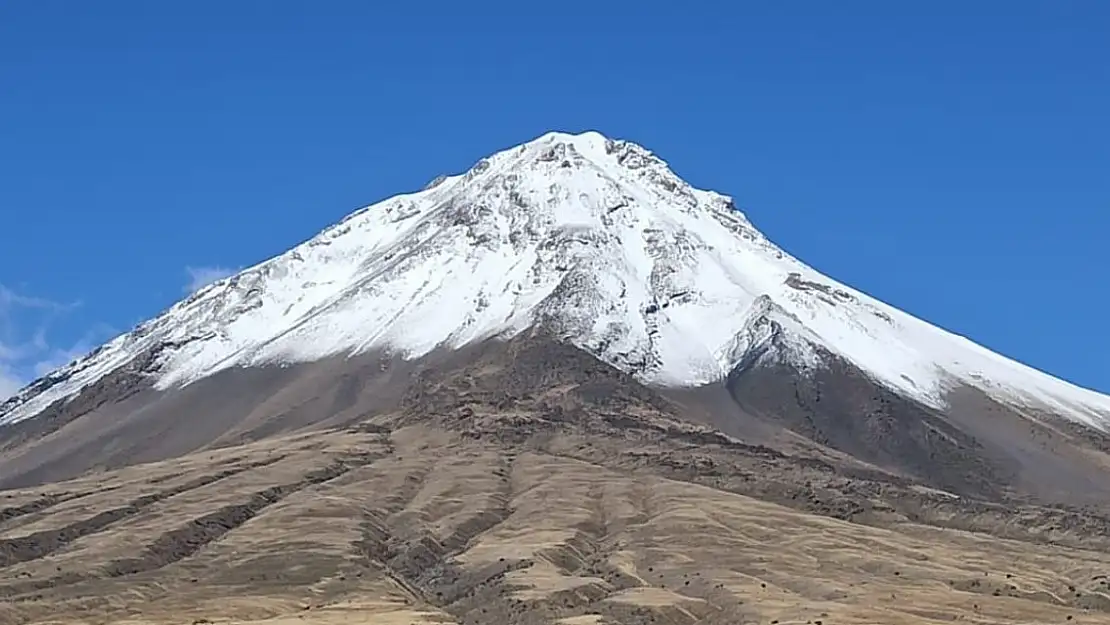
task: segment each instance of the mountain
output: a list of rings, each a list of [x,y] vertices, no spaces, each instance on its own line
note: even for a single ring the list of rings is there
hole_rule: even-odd
[[[437,178],[421,191],[393,197],[355,212],[290,251],[208,286],[88,355],[36,381],[0,405],[0,443],[21,450],[0,460],[9,480],[60,478],[98,465],[162,459],[212,443],[339,419],[340,405],[370,413],[386,409],[406,385],[404,373],[438,355],[539,330],[552,341],[572,344],[654,389],[684,397],[690,414],[731,434],[765,441],[803,440],[932,480],[933,486],[978,493],[1014,487],[1056,492],[1060,483],[1097,482],[1090,492],[1104,492],[1083,454],[1061,454],[1056,439],[1100,439],[1110,419],[1110,398],[1070,384],[991,352],[822,275],[783,251],[759,232],[725,195],[690,187],[656,156],[639,145],[590,132],[576,135],[554,132],[481,160],[464,174]],[[328,407],[312,404],[292,389],[314,396],[345,378]],[[206,418],[188,415],[204,405]]]
[[[735,207],[729,197],[691,187],[675,175],[667,164],[640,146],[589,132],[578,135],[552,133],[481,160],[465,174],[439,178],[420,192],[396,196],[356,212],[290,251],[207,287],[152,320],[26,388],[0,407],[0,424],[33,417],[58,399],[68,399],[120,369],[138,367],[160,391],[186,385],[225,369],[298,362],[384,350],[412,360],[439,348],[454,349],[493,337],[509,337],[538,324],[648,384],[691,388],[717,381],[767,347],[769,327],[777,328],[776,356],[805,368],[820,367],[824,352],[846,360],[889,389],[930,406],[942,407],[953,387],[970,386],[1000,400],[1051,412],[1103,429],[1110,420],[1110,399],[1048,376],[939,329],[812,270],[766,239]]]
[[[289,251],[197,292],[160,315],[21,390],[0,408],[0,623],[421,623],[606,625],[775,623],[1110,622],[1110,479],[1110,399],[1009,360],[820,274],[767,240],[726,196],[693,188],[644,147],[592,133],[552,133],[481,160],[467,172],[364,208]]]

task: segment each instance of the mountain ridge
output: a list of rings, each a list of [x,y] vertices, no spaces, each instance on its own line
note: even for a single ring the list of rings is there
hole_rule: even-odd
[[[758,342],[749,325],[766,317],[788,329],[789,357],[800,370],[822,365],[819,347],[855,364],[881,384],[932,407],[944,407],[948,392],[967,384],[1011,405],[1051,412],[1102,430],[1110,420],[1110,398],[1003,357],[825,276],[784,252],[760,233],[727,196],[690,187],[648,149],[591,132],[576,134],[553,132],[483,159],[464,174],[439,177],[420,191],[394,196],[354,212],[291,250],[202,289],[151,320],[34,383],[0,405],[0,424],[28,419],[128,365],[161,391],[186,385],[227,368],[294,363],[379,350],[412,359],[441,348],[456,348],[493,338],[507,338],[537,324],[647,383],[665,387],[694,387],[726,379]]]

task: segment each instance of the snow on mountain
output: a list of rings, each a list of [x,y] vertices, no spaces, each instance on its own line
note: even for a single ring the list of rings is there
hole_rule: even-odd
[[[764,238],[724,195],[692,188],[673,173],[665,163],[640,146],[589,132],[576,135],[555,132],[482,160],[465,174],[440,178],[419,192],[399,195],[360,210],[288,252],[200,290],[161,315],[31,386],[0,406],[0,424],[30,418],[56,400],[68,398],[143,354],[157,354],[147,370],[155,387],[164,389],[189,383],[229,367],[310,361],[328,356],[383,350],[414,358],[440,347],[452,348],[491,337],[511,335],[543,322],[568,340],[651,384],[693,387],[720,379],[765,337],[766,320],[773,318],[794,337],[789,357],[802,367],[821,365],[814,343],[859,366],[881,383],[928,404],[942,407],[946,390],[967,383],[1008,402],[1048,409],[1100,428],[1110,417],[1110,398],[1070,384],[1000,356],[817,273]]]

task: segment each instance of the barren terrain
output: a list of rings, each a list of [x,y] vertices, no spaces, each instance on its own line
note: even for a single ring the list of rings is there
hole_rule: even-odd
[[[769,425],[731,414],[734,437],[699,422],[698,412],[713,402],[662,395],[572,348],[530,339],[473,350],[412,373],[412,382],[375,411],[369,398],[379,388],[348,377],[349,397],[337,402],[330,386],[296,388],[286,381],[281,413],[256,411],[249,435],[222,435],[237,423],[225,419],[207,443],[190,431],[192,451],[146,463],[146,440],[170,450],[190,421],[175,421],[160,436],[82,438],[84,416],[74,413],[48,434],[13,429],[31,443],[11,440],[8,457],[32,458],[39,440],[95,450],[96,464],[66,466],[82,477],[0,490],[0,625],[253,623],[543,625],[745,624],[1110,623],[1110,520],[1102,506],[1052,504],[998,482],[981,497],[942,490],[949,472],[900,471],[898,463],[873,462],[786,429],[763,437]],[[261,388],[229,383],[223,397],[263,395]],[[1084,453],[1101,463],[1100,438],[1089,433]],[[1083,442],[1083,436],[1061,430],[1054,440]],[[897,428],[877,441],[894,447]],[[199,423],[216,423],[215,415],[198,414]]]
[[[0,495],[1,622],[6,623],[507,623],[813,623],[1110,623],[1110,555],[1098,549],[1041,544],[899,520],[859,524],[612,462],[590,462],[588,444],[570,435],[549,438],[544,444],[515,446],[479,440],[445,429],[413,424],[392,429],[364,427],[277,438]]]

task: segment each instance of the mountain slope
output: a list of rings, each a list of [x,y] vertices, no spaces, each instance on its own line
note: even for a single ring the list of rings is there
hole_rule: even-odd
[[[290,251],[207,288],[88,356],[37,381],[0,407],[0,623],[38,623],[443,623],[606,625],[781,623],[1061,622],[1110,623],[1110,480],[1107,398],[1014,363],[820,275],[767,241],[723,196],[690,188],[645,149],[596,135],[552,134],[480,161],[471,171],[365,209]]]
[[[311,414],[335,417],[337,422],[282,435],[283,418],[253,442],[229,440],[195,453],[38,487],[0,493],[0,622],[11,625],[81,623],[253,623],[581,625],[788,623],[1110,623],[1108,514],[1008,500],[997,504],[948,494],[847,458],[786,453],[688,423],[675,403],[581,350],[531,330],[506,341],[490,341],[421,358],[426,367],[405,372],[413,386],[390,408],[368,417],[362,404],[383,388],[363,384],[377,367],[365,357],[272,368],[229,369],[153,399],[179,403],[179,418],[141,424],[155,446],[185,430],[256,425],[239,414],[251,404],[284,404],[291,418]],[[140,441],[133,432],[115,437],[107,413],[86,417],[119,451]],[[738,380],[791,383],[792,371],[767,380],[757,364]]]
[[[420,192],[397,196],[361,210],[286,253],[212,285],[83,358],[41,379],[0,406],[0,424],[23,421],[127,366],[157,389],[180,387],[229,368],[309,361],[375,351],[413,359],[439,348],[454,348],[540,325],[649,384],[688,388],[722,380],[761,343],[759,324],[769,313],[790,330],[790,360],[802,370],[820,365],[823,351],[854,364],[882,385],[931,407],[944,407],[950,390],[969,385],[1007,404],[1058,415],[1101,429],[1110,419],[1110,398],[1058,380],[934,327],[822,275],[788,255],[760,234],[725,196],[692,188],[645,148],[590,132],[579,135],[552,133],[482,160],[463,175],[440,178]]]

